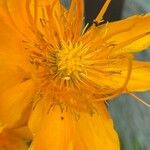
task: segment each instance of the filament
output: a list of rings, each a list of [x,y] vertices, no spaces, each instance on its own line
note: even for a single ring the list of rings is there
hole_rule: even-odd
[[[145,106],[150,107],[150,104],[145,102],[146,101],[144,101],[139,97],[132,93],[128,92],[126,92],[136,100],[140,102],[145,105]]]

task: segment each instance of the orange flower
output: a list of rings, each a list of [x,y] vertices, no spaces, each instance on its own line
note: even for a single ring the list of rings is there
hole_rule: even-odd
[[[97,150],[101,149],[112,150],[119,150],[119,141],[117,135],[114,130],[111,118],[108,113],[104,102],[126,92],[145,91],[150,89],[150,62],[142,62],[135,60],[132,53],[141,51],[150,45],[150,14],[142,16],[134,16],[124,20],[105,24],[103,23],[102,18],[110,1],[111,0],[107,0],[99,14],[90,28],[83,27],[84,17],[83,0],[72,0],[69,11],[62,5],[59,0],[21,0],[1,0],[0,5],[0,82],[0,116],[1,128],[9,128],[20,127],[28,124],[33,136],[33,141],[30,150],[88,150]]]

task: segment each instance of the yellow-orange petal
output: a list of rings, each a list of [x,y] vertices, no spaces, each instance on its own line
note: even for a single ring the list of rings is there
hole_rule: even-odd
[[[27,140],[25,141],[29,141],[32,140],[32,136],[33,137],[28,127],[29,126],[23,126],[23,127],[11,129],[7,129],[8,131],[12,131],[12,133],[14,133],[17,137]],[[5,128],[4,130],[6,130]]]
[[[36,0],[38,4],[38,5],[43,6],[48,5],[54,0],[48,1],[50,0]]]
[[[20,67],[24,69],[28,72],[30,70],[31,64],[29,63],[28,52],[25,48],[22,41],[25,39],[17,32],[15,30],[8,16],[3,11],[3,16],[0,11],[0,59],[1,71],[4,67],[5,69],[5,65],[14,65]]]
[[[28,118],[28,116],[30,112],[31,102],[33,97],[34,91],[35,88],[32,80],[27,80],[23,82],[22,83],[15,86],[9,89],[8,89],[0,95],[0,121],[2,124],[3,125],[8,128],[21,126],[25,124]]]
[[[25,140],[19,137],[12,132],[8,131],[8,132],[6,131],[4,131],[0,133],[0,150],[27,150],[28,148],[27,144],[26,144]]]
[[[150,22],[150,14],[145,14],[147,15],[136,16],[130,17],[121,21],[120,21],[109,23],[106,25],[104,30],[106,30],[106,38],[105,36],[106,42],[111,43],[115,45],[116,43],[116,45],[114,48],[114,53],[117,54],[131,52],[136,52],[141,51],[148,47],[150,44],[150,30],[149,26]]]
[[[29,35],[29,32],[31,35],[30,27],[31,29],[31,18],[29,17],[27,5],[29,1],[27,0],[23,0],[21,3],[17,0],[2,0],[2,3],[0,3],[0,15],[5,16],[7,16],[7,18],[11,24],[16,30],[17,32],[18,30],[20,34],[25,35]]]
[[[133,64],[131,75],[130,79],[127,86],[127,90],[130,91],[134,91],[134,92],[150,90],[150,62],[134,61]]]
[[[119,142],[118,137],[116,133],[113,128],[113,124],[111,119],[109,115],[105,106],[105,104],[101,103],[100,102],[98,109],[99,114],[95,114],[92,116],[88,115],[90,114],[82,113],[78,123],[77,126],[76,138],[77,142],[74,144],[75,150],[82,149],[80,150],[87,150],[85,149],[92,150],[97,150],[101,149],[112,150],[119,150]],[[81,145],[81,148],[80,147]]]
[[[10,88],[14,87],[12,86],[16,86],[16,85],[21,83],[30,78],[30,75],[24,71],[21,67],[9,64],[11,65],[8,65],[7,63],[7,65],[3,63],[0,62],[0,86],[1,84],[0,89],[0,94],[2,94],[2,93]]]
[[[22,39],[21,38],[20,34],[18,34],[18,33],[14,28],[13,24],[7,13],[6,13],[0,9],[0,27],[1,25],[0,32],[0,46],[1,52],[5,51],[9,51],[9,52],[13,51],[13,53],[21,53],[23,51],[25,50],[19,51],[17,50],[22,47],[20,45]]]
[[[60,106],[55,106],[50,112],[45,115],[43,120],[41,123],[41,127],[37,133],[36,132],[31,148],[30,146],[30,150],[40,150],[42,146],[43,150],[50,150],[48,149],[55,150],[97,150],[101,149],[114,150],[119,150],[119,144],[118,137],[115,131],[114,132],[112,121],[108,114],[104,104],[103,103],[99,105],[98,112],[98,114],[91,115],[87,113],[83,112],[79,112],[79,118],[80,119],[76,120],[73,112],[67,111],[62,112],[59,107]]]
[[[37,133],[35,134],[34,141],[31,148],[33,150],[40,150],[41,148],[41,147],[45,150],[50,150],[48,149],[55,150],[67,150],[69,142],[73,139],[74,135],[73,136],[74,130],[74,125],[75,121],[71,119],[71,114],[67,113],[68,112],[62,113],[59,107],[56,108],[48,113],[47,111],[47,115],[43,116],[44,117],[42,122],[39,123],[41,123],[41,127]]]
[[[84,2],[83,0],[77,1],[79,0],[72,0],[71,3],[71,4],[67,20],[68,20],[68,22],[73,24],[72,27],[72,31],[74,32],[74,36],[80,37],[78,36],[80,36],[83,24],[84,10]]]
[[[41,126],[41,122],[42,123],[44,118],[48,113],[48,107],[52,107],[50,106],[50,102],[49,99],[41,99],[40,101],[39,97],[40,98],[38,94],[35,96],[36,100],[33,105],[33,111],[32,111],[29,119],[28,124],[30,130],[33,134],[37,134],[37,133],[39,130]]]
[[[31,77],[31,73],[32,67],[29,61],[28,54],[24,47],[23,46],[22,41],[22,37],[14,30],[12,25],[10,21],[9,20],[7,15],[1,16],[2,15],[0,11],[0,14],[0,57],[0,82],[1,86],[0,89],[0,93],[4,92],[6,89],[16,85],[17,84]]]
[[[149,79],[150,73],[150,64],[149,62],[137,61],[133,61],[130,69],[131,73],[128,78],[126,86],[121,90],[127,91],[126,90],[131,92],[146,91],[150,90],[150,77]],[[118,64],[115,69],[114,67],[114,72],[116,71],[117,73],[117,67],[118,65],[118,70],[120,70],[120,73],[118,74],[112,74],[112,80],[108,80],[107,85],[109,85],[111,87],[117,87],[118,84],[121,83],[127,79],[127,75],[129,71],[128,68],[125,67],[125,65],[119,66]]]
[[[150,22],[150,13],[147,14],[142,16],[142,15],[133,16],[123,20],[107,23],[103,25],[97,26],[99,27],[92,26],[91,30],[88,31],[83,37],[86,43],[87,42],[92,39],[91,47],[94,48],[99,48],[104,46],[103,43],[106,43],[107,46],[111,46],[115,48],[112,51],[112,56],[125,53],[142,51],[150,45],[150,30],[149,26]]]

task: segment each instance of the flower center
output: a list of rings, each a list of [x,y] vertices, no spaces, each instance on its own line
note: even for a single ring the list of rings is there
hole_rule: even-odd
[[[78,49],[80,48],[76,47],[74,49],[71,45],[70,47],[65,48],[58,53],[58,65],[59,71],[63,72],[65,76],[70,76],[71,74],[75,74],[79,72],[82,72],[84,64],[83,66],[83,57],[80,55],[78,55]]]
[[[31,56],[31,62],[36,66],[35,74],[41,97],[46,97],[53,104],[64,104],[67,106],[71,106],[71,108],[88,111],[88,112],[93,111],[93,105],[98,102],[110,99],[120,94],[125,88],[128,82],[131,72],[131,62],[129,58],[123,55],[119,57],[113,57],[109,54],[110,52],[109,46],[104,49],[97,49],[99,50],[92,49],[87,45],[81,42],[71,43],[73,42],[64,42],[60,43],[60,41],[56,44],[51,44],[44,42],[44,44],[40,43],[40,45],[34,48],[36,50]],[[130,71],[121,71],[122,65],[126,65],[125,69]],[[118,77],[120,79],[121,76],[126,78],[118,81]],[[117,64],[120,63],[120,65]]]
[[[79,79],[81,74],[84,74],[86,71],[85,62],[85,58],[83,53],[87,48],[82,45],[81,43],[75,43],[77,44],[68,43],[70,44],[63,43],[61,48],[57,49],[56,50],[53,54],[51,52],[48,57],[49,66],[50,64],[49,70],[52,74],[57,76],[64,80],[68,80]]]

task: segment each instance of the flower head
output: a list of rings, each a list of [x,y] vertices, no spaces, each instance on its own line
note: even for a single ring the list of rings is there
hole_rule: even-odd
[[[150,14],[142,16],[134,16],[124,20],[110,23],[103,23],[103,16],[110,1],[111,0],[107,0],[91,27],[83,26],[84,19],[84,9],[83,0],[73,0],[69,9],[66,9],[59,0],[24,0],[20,4],[18,0],[3,0],[0,4],[0,22],[1,26],[0,41],[1,58],[0,65],[0,82],[3,86],[0,89],[1,94],[0,115],[0,122],[8,128],[21,127],[19,126],[28,125],[33,135],[33,142],[30,148],[31,150],[50,149],[60,150],[73,149],[71,150],[81,149],[98,150],[99,148],[115,150],[119,149],[119,145],[118,138],[113,128],[112,122],[105,105],[105,101],[113,98],[125,92],[141,91],[150,89],[150,79],[145,77],[150,74],[150,66],[149,62],[139,62],[134,58],[132,53],[140,51],[147,47],[150,43],[150,31],[149,27],[150,19]]]

